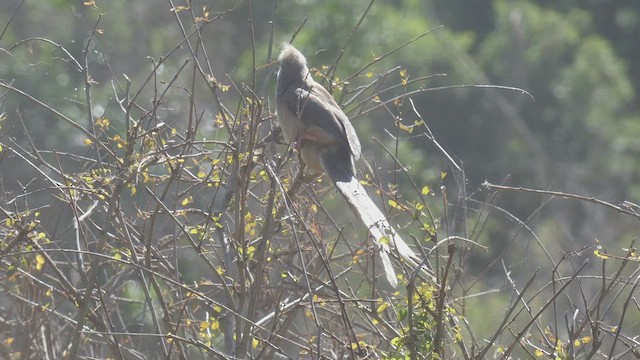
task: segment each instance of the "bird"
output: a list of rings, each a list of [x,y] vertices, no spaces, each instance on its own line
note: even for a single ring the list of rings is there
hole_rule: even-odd
[[[394,250],[401,259],[415,270],[424,267],[418,256],[399,235],[369,196],[357,178],[355,163],[361,156],[361,145],[356,132],[349,119],[330,93],[320,84],[313,79],[309,70],[305,56],[291,44],[283,43],[278,58],[279,68],[277,76],[276,105],[277,118],[285,139],[294,148],[298,151],[303,162],[314,174],[326,173],[340,193],[345,199],[356,216],[364,223],[372,237],[383,266],[387,281],[393,288],[397,287],[398,280],[389,256]],[[423,273],[427,270],[421,269]]]

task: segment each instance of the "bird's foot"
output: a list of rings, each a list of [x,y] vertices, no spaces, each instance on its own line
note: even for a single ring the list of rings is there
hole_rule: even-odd
[[[293,138],[292,143],[292,147],[296,149],[296,150],[300,150],[304,145],[305,140],[312,141],[318,141],[318,138],[314,135],[310,133],[302,131],[297,131]]]

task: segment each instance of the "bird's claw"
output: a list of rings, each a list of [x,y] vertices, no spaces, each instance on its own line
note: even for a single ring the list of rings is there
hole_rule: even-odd
[[[302,131],[298,131],[293,138],[291,146],[297,150],[299,150],[303,147],[306,140],[314,142],[319,140],[318,139],[315,135]]]

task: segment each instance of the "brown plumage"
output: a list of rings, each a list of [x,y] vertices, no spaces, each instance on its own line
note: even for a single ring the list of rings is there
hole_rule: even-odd
[[[416,255],[390,225],[386,218],[373,202],[356,178],[355,161],[360,157],[361,149],[358,137],[348,118],[328,91],[318,83],[312,79],[304,55],[290,44],[284,43],[279,57],[280,69],[278,73],[276,105],[277,105],[277,116],[285,138],[294,147],[299,150],[303,161],[315,173],[326,172],[349,204],[353,211],[367,227],[377,246],[388,281],[393,287],[397,287],[397,278],[389,257],[390,249],[389,245],[397,251],[401,258],[415,269],[420,265]]]

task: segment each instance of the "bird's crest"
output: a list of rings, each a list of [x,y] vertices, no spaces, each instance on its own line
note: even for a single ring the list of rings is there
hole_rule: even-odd
[[[294,62],[306,66],[307,62],[305,56],[298,50],[292,45],[284,41],[281,45],[282,49],[277,60],[281,63],[286,62]]]

